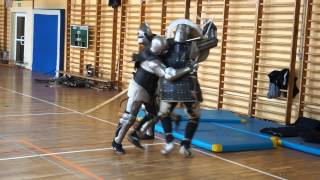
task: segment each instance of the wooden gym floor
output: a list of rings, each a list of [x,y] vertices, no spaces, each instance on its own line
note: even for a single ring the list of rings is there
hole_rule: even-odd
[[[134,147],[125,140],[124,144],[128,154],[121,156],[116,155],[111,148],[111,143],[118,118],[119,108],[121,98],[92,114],[89,115],[82,113],[115,96],[116,92],[100,91],[89,89],[77,89],[61,87],[47,87],[43,84],[34,83],[33,78],[45,78],[45,76],[36,75],[27,70],[0,66],[0,179],[125,179],[265,179],[320,179],[320,158],[315,156],[283,148],[272,150],[244,152],[217,154],[195,149],[195,159],[185,159],[178,154],[178,146],[176,146],[174,153],[169,156],[165,157],[160,154],[160,150],[164,141],[159,136],[157,140],[144,142],[147,150],[142,151]]]

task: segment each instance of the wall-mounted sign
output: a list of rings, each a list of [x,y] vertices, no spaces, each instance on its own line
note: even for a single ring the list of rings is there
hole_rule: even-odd
[[[71,38],[70,39],[71,47],[80,48],[88,48],[89,46],[88,40],[89,38],[89,27],[87,26],[71,25],[71,29],[70,34]]]

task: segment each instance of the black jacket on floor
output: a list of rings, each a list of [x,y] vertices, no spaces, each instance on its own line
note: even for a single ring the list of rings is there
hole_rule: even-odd
[[[315,143],[319,143],[320,145],[320,121],[318,120],[313,119],[304,117],[300,117],[295,123],[289,126],[276,128],[264,128],[260,130],[260,132],[269,134],[274,136],[283,137],[296,137],[300,136],[301,137],[307,142]]]

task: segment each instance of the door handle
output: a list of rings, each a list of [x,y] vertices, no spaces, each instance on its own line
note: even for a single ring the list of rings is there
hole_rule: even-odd
[[[21,39],[20,44],[23,45],[24,45],[24,38],[26,37],[22,36],[21,35]]]

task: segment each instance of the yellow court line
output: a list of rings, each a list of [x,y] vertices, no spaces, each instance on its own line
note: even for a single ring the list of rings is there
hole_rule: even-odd
[[[61,162],[70,167],[73,168],[86,175],[97,180],[104,180],[104,178],[98,176],[87,169],[71,161],[67,160],[62,157],[55,154],[53,154],[49,151],[38,146],[33,144],[30,142],[24,139],[23,138],[20,142],[31,147],[36,150],[43,153],[52,154],[50,155],[50,156],[57,160],[61,161]]]

